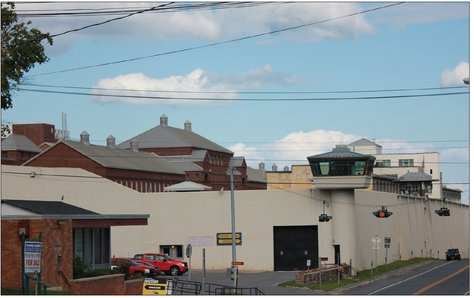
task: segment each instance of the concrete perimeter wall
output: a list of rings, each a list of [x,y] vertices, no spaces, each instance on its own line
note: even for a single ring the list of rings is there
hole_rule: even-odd
[[[237,259],[246,263],[240,270],[274,270],[273,251],[273,226],[291,226],[318,225],[319,256],[329,256],[329,263],[334,262],[334,244],[341,244],[341,262],[351,263],[358,269],[369,268],[377,253],[377,263],[381,264],[384,260],[386,251],[383,247],[383,237],[391,237],[391,245],[387,253],[388,261],[424,256],[444,258],[445,249],[458,246],[463,257],[469,257],[469,206],[450,204],[451,217],[440,217],[433,212],[441,207],[441,201],[400,198],[395,194],[355,190],[353,202],[348,203],[347,193],[344,198],[337,198],[338,191],[330,195],[317,190],[272,191],[264,190],[235,191],[236,213],[236,232],[242,232],[243,245],[237,246]],[[128,257],[141,252],[157,252],[160,245],[183,245],[183,250],[190,241],[202,241],[203,245],[193,245],[192,268],[197,269],[202,267],[202,249],[206,248],[206,269],[223,269],[231,266],[231,246],[216,246],[216,233],[231,232],[230,207],[230,191],[218,191],[183,193],[140,193],[80,169],[2,166],[2,199],[58,200],[103,214],[151,214],[147,226],[112,227],[112,255]],[[395,214],[386,219],[379,219],[372,215],[382,204]],[[323,212],[323,200],[329,203],[324,212],[334,217],[330,222],[318,223],[318,216]],[[373,251],[371,240],[376,234],[382,241],[381,250]],[[355,236],[347,236],[346,228],[354,232]],[[34,179],[28,174],[33,171],[37,172]]]

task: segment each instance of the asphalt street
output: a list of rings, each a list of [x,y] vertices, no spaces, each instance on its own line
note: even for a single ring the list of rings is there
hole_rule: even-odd
[[[455,261],[446,262],[446,261],[437,260],[431,261],[414,266],[406,267],[362,283],[342,289],[337,290],[335,294],[344,295],[465,295],[469,294],[469,260]]]

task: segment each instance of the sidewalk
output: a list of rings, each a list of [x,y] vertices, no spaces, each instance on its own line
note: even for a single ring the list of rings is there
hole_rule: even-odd
[[[278,286],[279,283],[295,279],[296,271],[285,271],[277,272],[271,271],[257,272],[239,271],[239,277],[237,286],[243,288],[257,288],[262,291],[265,295],[319,295],[324,293],[303,288],[287,288]],[[191,270],[191,280],[197,282],[218,284],[222,285],[233,286],[233,281],[227,276],[227,272],[224,270],[207,270],[206,275],[206,279],[204,279],[202,270]],[[179,279],[185,281],[189,280],[188,272],[186,274],[179,277]]]

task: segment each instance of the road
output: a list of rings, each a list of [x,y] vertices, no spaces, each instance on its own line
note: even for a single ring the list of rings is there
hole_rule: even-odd
[[[435,260],[417,266],[413,266],[394,272],[364,283],[338,291],[338,294],[345,295],[470,295],[469,282],[469,260],[453,261],[445,262],[447,261]]]

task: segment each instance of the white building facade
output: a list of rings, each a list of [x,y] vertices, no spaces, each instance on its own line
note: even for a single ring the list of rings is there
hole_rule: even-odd
[[[317,265],[317,257],[328,257],[328,263],[347,263],[358,269],[370,268],[371,263],[382,264],[387,254],[387,262],[414,257],[426,257],[443,258],[447,248],[458,247],[463,258],[469,257],[469,206],[451,202],[445,204],[440,200],[417,198],[389,193],[350,189],[318,189],[283,191],[251,190],[235,192],[236,232],[241,233],[241,245],[237,245],[237,259],[245,263],[239,270],[290,270],[306,268],[306,261],[311,260],[312,266]],[[131,257],[136,253],[164,251],[173,248],[183,251],[189,243],[193,245],[192,269],[203,268],[202,249],[206,250],[206,269],[224,269],[230,267],[232,258],[231,246],[218,244],[218,235],[231,232],[230,205],[230,191],[187,192],[183,193],[140,193],[83,170],[78,169],[2,166],[2,199],[58,200],[102,214],[149,214],[148,226],[134,226],[112,227],[112,256]],[[371,214],[384,205],[394,214],[388,218],[378,218]],[[434,212],[444,206],[451,210],[451,217],[439,216]],[[318,222],[318,216],[324,212],[333,218],[327,222]],[[383,244],[386,238],[390,240],[390,247],[385,248]],[[373,247],[374,239],[382,243],[377,247]],[[314,239],[309,243],[303,243],[307,237]],[[186,258],[182,254],[175,256]]]

